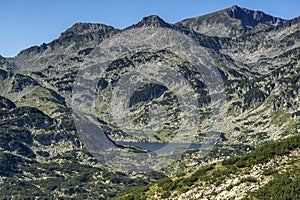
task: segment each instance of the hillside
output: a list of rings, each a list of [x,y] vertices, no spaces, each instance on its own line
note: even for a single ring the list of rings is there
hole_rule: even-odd
[[[300,136],[296,136],[276,142],[260,146],[255,150],[245,155],[238,157],[233,157],[222,162],[208,165],[190,173],[175,177],[162,179],[151,185],[136,188],[114,199],[193,199],[259,199],[296,199],[300,198],[300,187],[299,183],[300,177],[300,164],[299,160],[300,150]]]
[[[121,30],[103,24],[87,23],[76,23],[61,34],[59,38],[47,44],[31,47],[22,51],[14,58],[0,57],[0,189],[2,198],[42,198],[107,199],[138,186],[151,184],[161,178],[170,177],[132,192],[133,196],[142,190],[146,196],[193,198],[208,196],[220,199],[242,193],[241,197],[258,198],[266,194],[274,195],[268,191],[272,187],[277,188],[284,179],[290,180],[291,188],[299,186],[293,185],[298,178],[299,164],[296,155],[299,155],[299,147],[293,141],[299,141],[300,125],[300,18],[287,20],[271,16],[260,11],[254,11],[235,6],[217,12],[171,24],[154,15],[143,18],[139,23]],[[159,166],[159,170],[145,172],[139,169],[149,165],[147,158],[156,157],[153,152],[130,145],[118,145],[117,142],[154,143],[192,143],[203,148],[184,151],[172,164]],[[195,50],[190,55],[204,63],[199,69],[197,63],[187,57],[185,50]],[[125,100],[129,100],[126,109],[121,108]],[[142,46],[147,42],[158,46]],[[103,150],[116,149],[115,154]],[[124,169],[123,165],[130,164],[130,169]],[[277,144],[281,149],[273,151]],[[224,110],[215,110],[218,105]],[[144,34],[145,29],[152,34]],[[220,87],[214,87],[214,83],[218,83]],[[290,176],[294,169],[295,177]],[[200,166],[207,166],[196,171]],[[209,148],[205,148],[207,140]]]

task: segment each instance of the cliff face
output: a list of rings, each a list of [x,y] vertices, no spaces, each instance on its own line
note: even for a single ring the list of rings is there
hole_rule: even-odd
[[[253,11],[235,6],[224,10],[172,24],[167,23],[157,16],[148,16],[135,25],[122,30],[101,24],[79,23],[66,30],[59,38],[49,43],[23,50],[14,58],[4,58],[0,56],[0,161],[8,164],[0,168],[0,184],[7,197],[29,194],[29,190],[33,197],[42,194],[46,197],[72,197],[76,198],[97,197],[106,198],[132,187],[148,183],[165,175],[159,174],[136,176],[111,171],[94,158],[81,141],[74,123],[71,106],[73,85],[78,72],[95,48],[105,40],[123,32],[144,27],[158,27],[176,31],[191,38],[200,46],[206,49],[209,54],[209,59],[215,64],[222,79],[225,90],[227,111],[224,120],[224,127],[219,134],[218,140],[221,145],[204,158],[197,151],[185,153],[181,160],[160,172],[171,177],[177,173],[189,171],[211,162],[219,161],[230,156],[243,154],[254,149],[258,145],[299,134],[300,130],[299,118],[300,106],[300,67],[299,63],[300,53],[300,28],[299,17],[291,20],[285,20],[271,16],[259,11]],[[167,116],[164,120],[163,131],[148,137],[126,132],[127,124],[121,129],[110,115],[123,113],[109,113],[109,104],[116,85],[128,71],[149,63],[153,66],[168,66],[182,75],[198,97],[200,125],[197,129],[197,137],[193,138],[194,144],[203,142],[211,117],[210,113],[213,107],[207,84],[195,70],[193,65],[179,55],[165,49],[149,50],[141,52],[132,52],[112,62],[104,72],[101,80],[97,83],[98,97],[102,97],[101,106],[93,115],[111,140],[124,141],[169,142],[178,128],[180,120],[180,101],[175,92],[160,84],[145,84],[132,94],[129,104],[134,116],[134,123],[154,127],[157,123],[149,118],[153,108],[165,106]],[[217,192],[225,187],[231,187],[237,190],[228,190],[232,194],[239,190],[235,177],[231,177],[232,184],[223,183],[214,187]],[[195,186],[189,197],[194,197],[199,190],[204,194],[212,192],[201,186]],[[259,171],[255,178],[270,180]],[[154,68],[148,68],[146,72],[156,74]],[[88,81],[96,77],[92,75],[84,78]],[[26,185],[25,190],[15,185]],[[189,106],[191,113],[195,108]]]

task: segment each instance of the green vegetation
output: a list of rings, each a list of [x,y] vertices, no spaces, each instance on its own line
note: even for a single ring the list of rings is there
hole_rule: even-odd
[[[252,166],[265,163],[276,156],[281,156],[289,153],[293,150],[300,148],[300,135],[284,139],[283,139],[283,140],[260,146],[255,150],[243,156],[235,157],[225,160],[222,163],[205,166],[192,173],[183,176],[171,178],[165,178],[160,180],[153,184],[146,186],[136,188],[125,193],[115,199],[144,199],[145,197],[151,197],[156,192],[160,193],[162,198],[166,198],[174,194],[178,194],[186,192],[192,187],[208,183],[218,185],[225,181],[227,177],[241,173],[247,173]],[[295,174],[291,173],[283,174],[279,175],[272,181],[255,192],[248,194],[252,197],[259,199],[294,199],[290,197],[298,197],[300,191],[299,187],[300,173],[299,169]],[[248,176],[241,179],[239,183],[256,183],[258,180],[254,177]],[[271,169],[263,171],[263,174],[268,176],[277,174],[275,170]],[[235,185],[231,185],[226,188],[226,190],[230,190]],[[282,186],[287,185],[286,188]],[[273,190],[273,192],[269,191]]]
[[[222,164],[226,166],[234,165],[240,168],[253,166],[253,165],[267,162],[268,161],[276,156],[281,156],[287,154],[291,151],[297,148],[300,148],[300,135],[284,139],[283,140],[260,146],[254,151],[250,153],[240,157],[234,157],[223,161]]]
[[[0,183],[1,191],[1,198],[10,198],[13,196],[16,198],[29,198],[38,197],[51,199],[59,197],[81,199],[83,198],[104,199],[115,196],[116,192],[124,191],[130,188],[137,186],[143,185],[146,183],[141,179],[134,179],[130,178],[125,174],[117,172],[109,172],[102,168],[92,167],[88,165],[80,164],[75,157],[70,154],[69,159],[61,157],[56,159],[64,159],[65,161],[61,163],[53,162],[47,162],[43,163],[33,162],[29,160],[25,160],[20,157],[5,153],[0,153],[0,175],[6,177],[3,183]],[[13,178],[8,178],[14,176],[22,177],[24,173],[29,179],[26,180]],[[35,179],[30,179],[30,177],[35,177]],[[108,180],[109,184],[106,183]]]
[[[24,162],[24,159],[18,156],[13,155],[8,153],[2,152],[0,152],[0,176],[2,176],[11,177],[15,175],[13,174],[20,173],[19,169],[18,164]]]
[[[290,119],[290,114],[282,111],[279,111],[272,113],[271,118],[272,118],[271,123],[272,124],[279,126],[283,126],[281,125],[286,122],[286,121]]]
[[[28,86],[35,86],[39,85],[37,81],[32,78],[31,77],[20,74],[16,74],[12,83],[12,91],[16,92],[20,92]]]
[[[254,105],[258,105],[256,104],[263,102],[267,97],[267,95],[258,88],[260,87],[255,87],[251,89],[247,92],[245,94],[243,97],[243,101],[245,109],[246,108],[250,108],[250,106]]]
[[[8,99],[4,97],[0,96],[0,109],[2,110],[11,109],[16,107],[14,103]]]
[[[145,19],[134,27],[154,25],[183,33],[206,49],[202,58],[200,50],[195,58],[186,59],[180,52],[188,47],[193,53],[194,47],[185,42],[179,51],[173,52],[171,47],[156,51],[152,48],[140,46],[141,52],[126,52],[111,62],[101,78],[96,76],[100,66],[88,56],[100,42],[126,30],[118,30],[104,25],[79,23],[65,32],[56,40],[50,43],[24,50],[14,58],[4,58],[0,56],[0,73],[1,91],[5,97],[0,97],[0,199],[106,199],[125,192],[119,199],[146,199],[156,194],[158,199],[175,198],[196,187],[211,188],[217,186],[230,190],[237,186],[260,186],[258,190],[247,193],[246,199],[299,199],[299,160],[289,153],[295,149],[299,149],[300,141],[298,134],[300,129],[299,91],[300,75],[299,61],[300,57],[298,19],[282,22],[279,18],[276,27],[272,22],[275,18],[261,14],[260,19],[252,21],[257,13],[236,7],[197,18],[185,20],[175,25],[168,25],[151,18]],[[113,93],[120,80],[141,67],[154,67],[146,72],[153,74],[148,81],[152,80],[157,72],[172,76],[174,74],[160,69],[168,67],[180,73],[194,90],[200,108],[197,142],[203,142],[207,136],[215,105],[223,102],[211,105],[213,97],[220,97],[214,85],[221,89],[225,86],[229,108],[224,133],[220,134],[220,145],[213,149],[203,159],[196,150],[188,150],[180,160],[162,171],[169,175],[179,174],[174,177],[166,178],[161,174],[125,174],[109,170],[92,156],[81,142],[72,117],[71,99],[77,95],[72,93],[73,83],[80,68],[84,70],[83,76],[76,84],[83,94],[88,88],[84,84],[100,78],[96,86],[95,100],[103,101],[96,107],[96,115],[105,133],[113,139],[140,140],[145,141],[145,137],[133,136],[120,129],[109,108]],[[164,107],[168,117],[155,135],[148,138],[149,141],[167,142],[171,140],[185,117],[182,113],[178,96],[163,85],[144,83],[144,87],[138,88],[129,99],[134,122],[138,125],[151,125],[151,106],[157,104]],[[237,156],[219,163],[207,165],[191,172],[197,164],[225,158],[231,155]],[[207,70],[211,61],[217,67],[213,74],[219,74],[222,79],[221,85]],[[244,154],[253,150],[255,145],[287,137],[291,137],[281,141],[261,146],[251,153]],[[168,84],[180,85],[181,79],[167,79]],[[193,62],[199,59],[205,67],[193,66]],[[212,200],[219,190],[212,190],[209,195]],[[128,151],[143,152],[138,147]],[[140,83],[148,78],[135,79]],[[281,161],[290,156],[293,160]],[[87,99],[93,96],[81,94]],[[270,182],[263,186],[265,178]],[[228,131],[232,127],[233,135]],[[282,155],[284,159],[275,158]],[[154,183],[152,181],[164,178]]]
[[[0,110],[1,117],[0,122],[0,127],[9,126],[26,127],[30,128],[39,129],[43,129],[50,130],[55,121],[38,109],[33,107],[23,106],[25,107],[20,107],[6,111],[7,110]]]
[[[150,83],[143,86],[135,91],[134,92],[130,98],[129,103],[129,107],[131,107],[141,102],[148,102],[154,99],[158,98],[169,89],[167,87],[157,84]]]
[[[298,167],[292,171],[282,174],[274,174],[274,179],[267,184],[257,190],[258,191],[250,192],[248,195],[244,200],[257,199],[272,199],[276,200],[291,199],[300,199],[300,168]]]

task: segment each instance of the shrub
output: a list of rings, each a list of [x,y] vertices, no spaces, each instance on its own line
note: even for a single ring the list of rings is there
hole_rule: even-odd
[[[162,199],[168,198],[171,194],[169,191],[165,191],[161,196]]]

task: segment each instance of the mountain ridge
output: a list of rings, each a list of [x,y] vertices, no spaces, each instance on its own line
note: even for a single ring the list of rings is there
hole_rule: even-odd
[[[149,26],[149,25],[154,26],[171,27],[175,25],[179,26],[183,26],[184,22],[184,21],[193,20],[197,20],[197,18],[200,18],[213,15],[220,13],[228,12],[234,10],[243,10],[244,12],[257,13],[254,18],[258,18],[257,20],[261,23],[259,16],[266,16],[270,19],[266,22],[269,22],[273,20],[279,20],[281,25],[282,23],[280,22],[289,22],[293,24],[298,23],[299,19],[298,18],[300,17],[295,17],[294,19],[288,20],[284,20],[280,18],[274,17],[265,13],[261,11],[254,11],[243,8],[240,7],[235,5],[235,6],[218,11],[205,15],[202,16],[189,18],[185,19],[173,24],[165,22],[164,20],[157,15],[152,15],[145,17],[132,27]],[[99,31],[103,30],[104,34],[106,31],[109,32],[112,30],[116,31],[120,31],[120,29],[117,29],[111,26],[99,23],[88,23],[78,22],[73,25],[65,31],[60,34],[59,38],[56,39],[49,43],[50,44],[61,39],[65,39],[63,38],[66,37],[74,35],[84,35],[84,29],[88,27],[94,27],[95,34],[99,33],[96,27],[101,28]],[[45,44],[42,44],[42,45],[30,47],[19,52],[19,54],[24,51],[26,52],[26,50],[30,51],[35,50],[38,52],[40,52],[45,48]],[[130,28],[130,26],[126,28],[125,29],[125,30],[129,28]],[[184,27],[189,28],[188,26],[184,26]],[[234,14],[237,12],[231,12]],[[212,36],[217,36],[215,35],[209,35]]]
[[[203,33],[212,36],[216,36],[225,37],[237,35],[239,36],[244,33],[260,24],[264,24],[270,26],[275,26],[279,24],[282,24],[285,20],[266,14],[263,12],[250,10],[236,6],[231,7],[222,10],[198,17],[186,19],[176,23],[190,28],[197,32]],[[210,26],[215,26],[211,28],[218,27],[215,29],[210,29]],[[221,32],[224,28],[225,32]]]
[[[166,22],[158,16],[147,16],[137,24],[121,30],[103,24],[87,23],[77,23],[62,33],[59,38],[47,44],[26,49],[13,58],[0,58],[0,181],[1,195],[8,198],[34,198],[38,196],[48,198],[107,199],[136,186],[148,184],[156,180],[167,176],[175,178],[179,174],[187,174],[187,177],[201,166],[208,166],[234,156],[240,156],[252,151],[262,145],[300,134],[299,112],[300,76],[299,62],[300,56],[299,17],[280,23],[276,26],[271,22],[276,22],[277,18],[264,18],[268,23],[255,23],[266,16],[260,12],[248,11],[238,7],[232,7],[209,15],[219,19],[207,25],[212,36],[197,32],[190,27]],[[109,168],[95,158],[82,141],[74,123],[71,103],[74,83],[82,65],[88,58],[89,54],[104,40],[124,31],[144,26],[161,27],[177,31],[189,37],[206,50],[212,61],[222,77],[228,110],[224,119],[224,126],[218,138],[218,145],[204,158],[198,150],[186,151],[181,159],[157,172],[146,174],[123,173]],[[177,71],[186,79],[198,98],[200,124],[193,142],[201,144],[206,136],[211,118],[212,105],[206,83],[191,63],[170,51],[164,49],[139,52],[132,52],[127,56],[114,60],[105,72],[102,79],[97,83],[97,98],[102,100],[92,117],[103,130],[107,137],[114,141],[145,142],[145,138],[125,132],[107,114],[112,92],[123,74],[135,69],[133,66],[144,65],[148,63],[165,65]],[[132,95],[132,110],[135,115],[135,123],[153,125],[147,114],[152,106],[159,105],[166,106],[168,114],[162,131],[152,137],[150,142],[167,142],[171,140],[180,120],[180,109],[172,109],[178,106],[176,95],[162,86],[148,84]],[[237,18],[247,21],[235,14],[242,14],[255,27],[246,30]],[[92,73],[94,69],[87,66],[87,73],[83,80],[95,80],[99,77]],[[93,97],[86,94],[84,88],[80,88],[78,96],[83,102]],[[122,147],[126,153],[139,150],[135,148]],[[242,29],[234,34],[230,27]],[[216,30],[223,30],[221,37],[216,35]],[[232,185],[235,192],[242,187]],[[253,178],[245,180],[252,184]],[[254,174],[260,170],[251,169]],[[216,21],[224,27],[216,26]],[[212,193],[208,189],[203,192]],[[153,94],[147,96],[147,91]],[[187,194],[190,188],[185,188]],[[228,13],[233,12],[231,18]],[[264,153],[262,148],[260,154]]]

